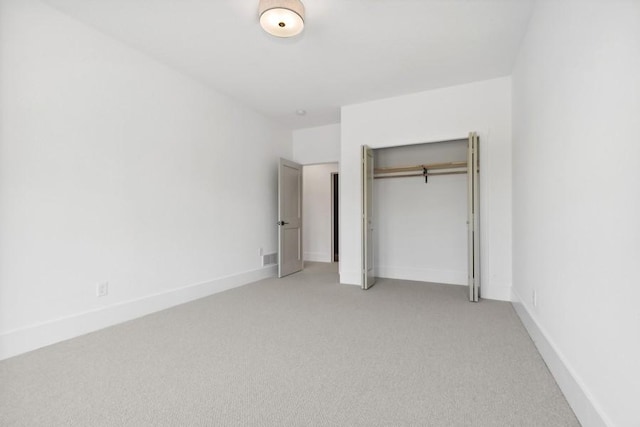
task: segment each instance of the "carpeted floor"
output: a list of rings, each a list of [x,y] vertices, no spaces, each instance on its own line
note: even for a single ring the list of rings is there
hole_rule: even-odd
[[[382,279],[369,291],[337,283],[336,264],[309,264],[305,271],[282,279],[264,280],[0,362],[0,426],[271,426],[578,426],[578,422],[509,303],[484,300],[476,304],[467,302],[465,287]]]

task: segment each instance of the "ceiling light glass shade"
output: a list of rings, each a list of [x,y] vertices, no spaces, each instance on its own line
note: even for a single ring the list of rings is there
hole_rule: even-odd
[[[267,33],[279,37],[291,37],[300,33],[304,27],[304,7],[300,0],[260,0],[259,7],[260,24]]]

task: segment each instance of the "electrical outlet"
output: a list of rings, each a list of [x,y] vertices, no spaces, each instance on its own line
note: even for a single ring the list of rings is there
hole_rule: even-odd
[[[109,286],[108,282],[101,282],[97,284],[96,289],[96,296],[99,297],[103,297],[108,295],[108,286]]]
[[[532,295],[532,301],[533,307],[537,307],[537,295],[536,290],[533,290]]]

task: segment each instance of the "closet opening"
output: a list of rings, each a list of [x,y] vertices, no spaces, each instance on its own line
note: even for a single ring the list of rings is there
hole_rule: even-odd
[[[476,133],[471,133],[468,139],[462,139],[374,149],[363,147],[363,198],[362,202],[363,222],[363,289],[367,289],[375,283],[376,277],[468,286],[470,301],[477,301],[479,297],[480,274],[479,217],[479,142]]]

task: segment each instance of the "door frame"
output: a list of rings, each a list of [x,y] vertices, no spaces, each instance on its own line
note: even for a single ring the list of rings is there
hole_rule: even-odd
[[[446,136],[420,141],[411,141],[404,143],[391,145],[367,146],[373,150],[409,146],[436,143],[443,143],[451,141],[457,141],[468,140],[473,133],[479,142],[481,131],[476,131],[462,134]],[[477,255],[474,260],[474,265],[478,280],[478,289],[475,295],[479,299],[475,299],[470,296],[469,300],[473,302],[479,300],[480,291],[482,250],[481,243],[481,215],[475,215],[473,219],[476,238],[471,249],[476,251]],[[474,182],[474,198],[478,212],[482,212],[481,205],[483,204],[479,194],[481,189],[479,179],[475,179]],[[476,144],[477,150],[474,157],[476,167],[474,172],[477,178],[479,177],[479,171],[481,167],[479,159],[481,155],[480,144]],[[365,269],[364,260],[365,253],[364,246],[364,230],[361,236],[362,260],[361,270]],[[364,186],[361,180],[360,189],[362,198],[364,198]],[[361,285],[364,290],[364,277]],[[361,223],[363,211],[361,207]],[[361,171],[361,179],[362,181],[363,175]]]
[[[361,188],[362,196],[361,204],[362,262],[361,266],[362,270],[362,290],[370,289],[376,283],[375,270],[375,253],[373,227],[374,223],[373,214],[373,188],[375,161],[374,158],[374,149],[366,145],[361,145]]]
[[[329,178],[326,182],[329,187],[329,190],[331,194],[329,204],[331,211],[331,224],[330,235],[325,237],[330,239],[330,262],[333,263],[334,253],[334,244],[339,248],[339,242],[334,242],[333,202],[333,186],[332,175],[340,175],[340,161],[329,161],[327,162],[299,163],[302,167],[303,185],[304,189],[304,170],[309,167],[325,165],[335,165],[338,172],[329,172]],[[304,196],[304,192],[303,190],[302,207],[303,215],[309,206],[305,206]],[[303,254],[303,261],[304,259],[304,252]]]
[[[339,206],[340,208],[339,199],[340,174],[339,171],[330,173],[331,197],[331,219],[332,217],[331,225],[331,263],[339,262],[339,241],[340,237],[339,228]],[[338,229],[338,235],[336,240],[336,224]],[[336,202],[338,206],[338,211],[336,214]],[[338,254],[338,260],[335,259],[336,253]],[[335,185],[335,180],[337,180],[337,185]]]
[[[480,272],[480,227],[479,220],[480,216],[479,203],[479,138],[476,132],[470,132],[467,145],[467,222],[468,270],[468,279],[469,301],[474,302],[478,302],[480,297],[480,287],[481,283]]]

